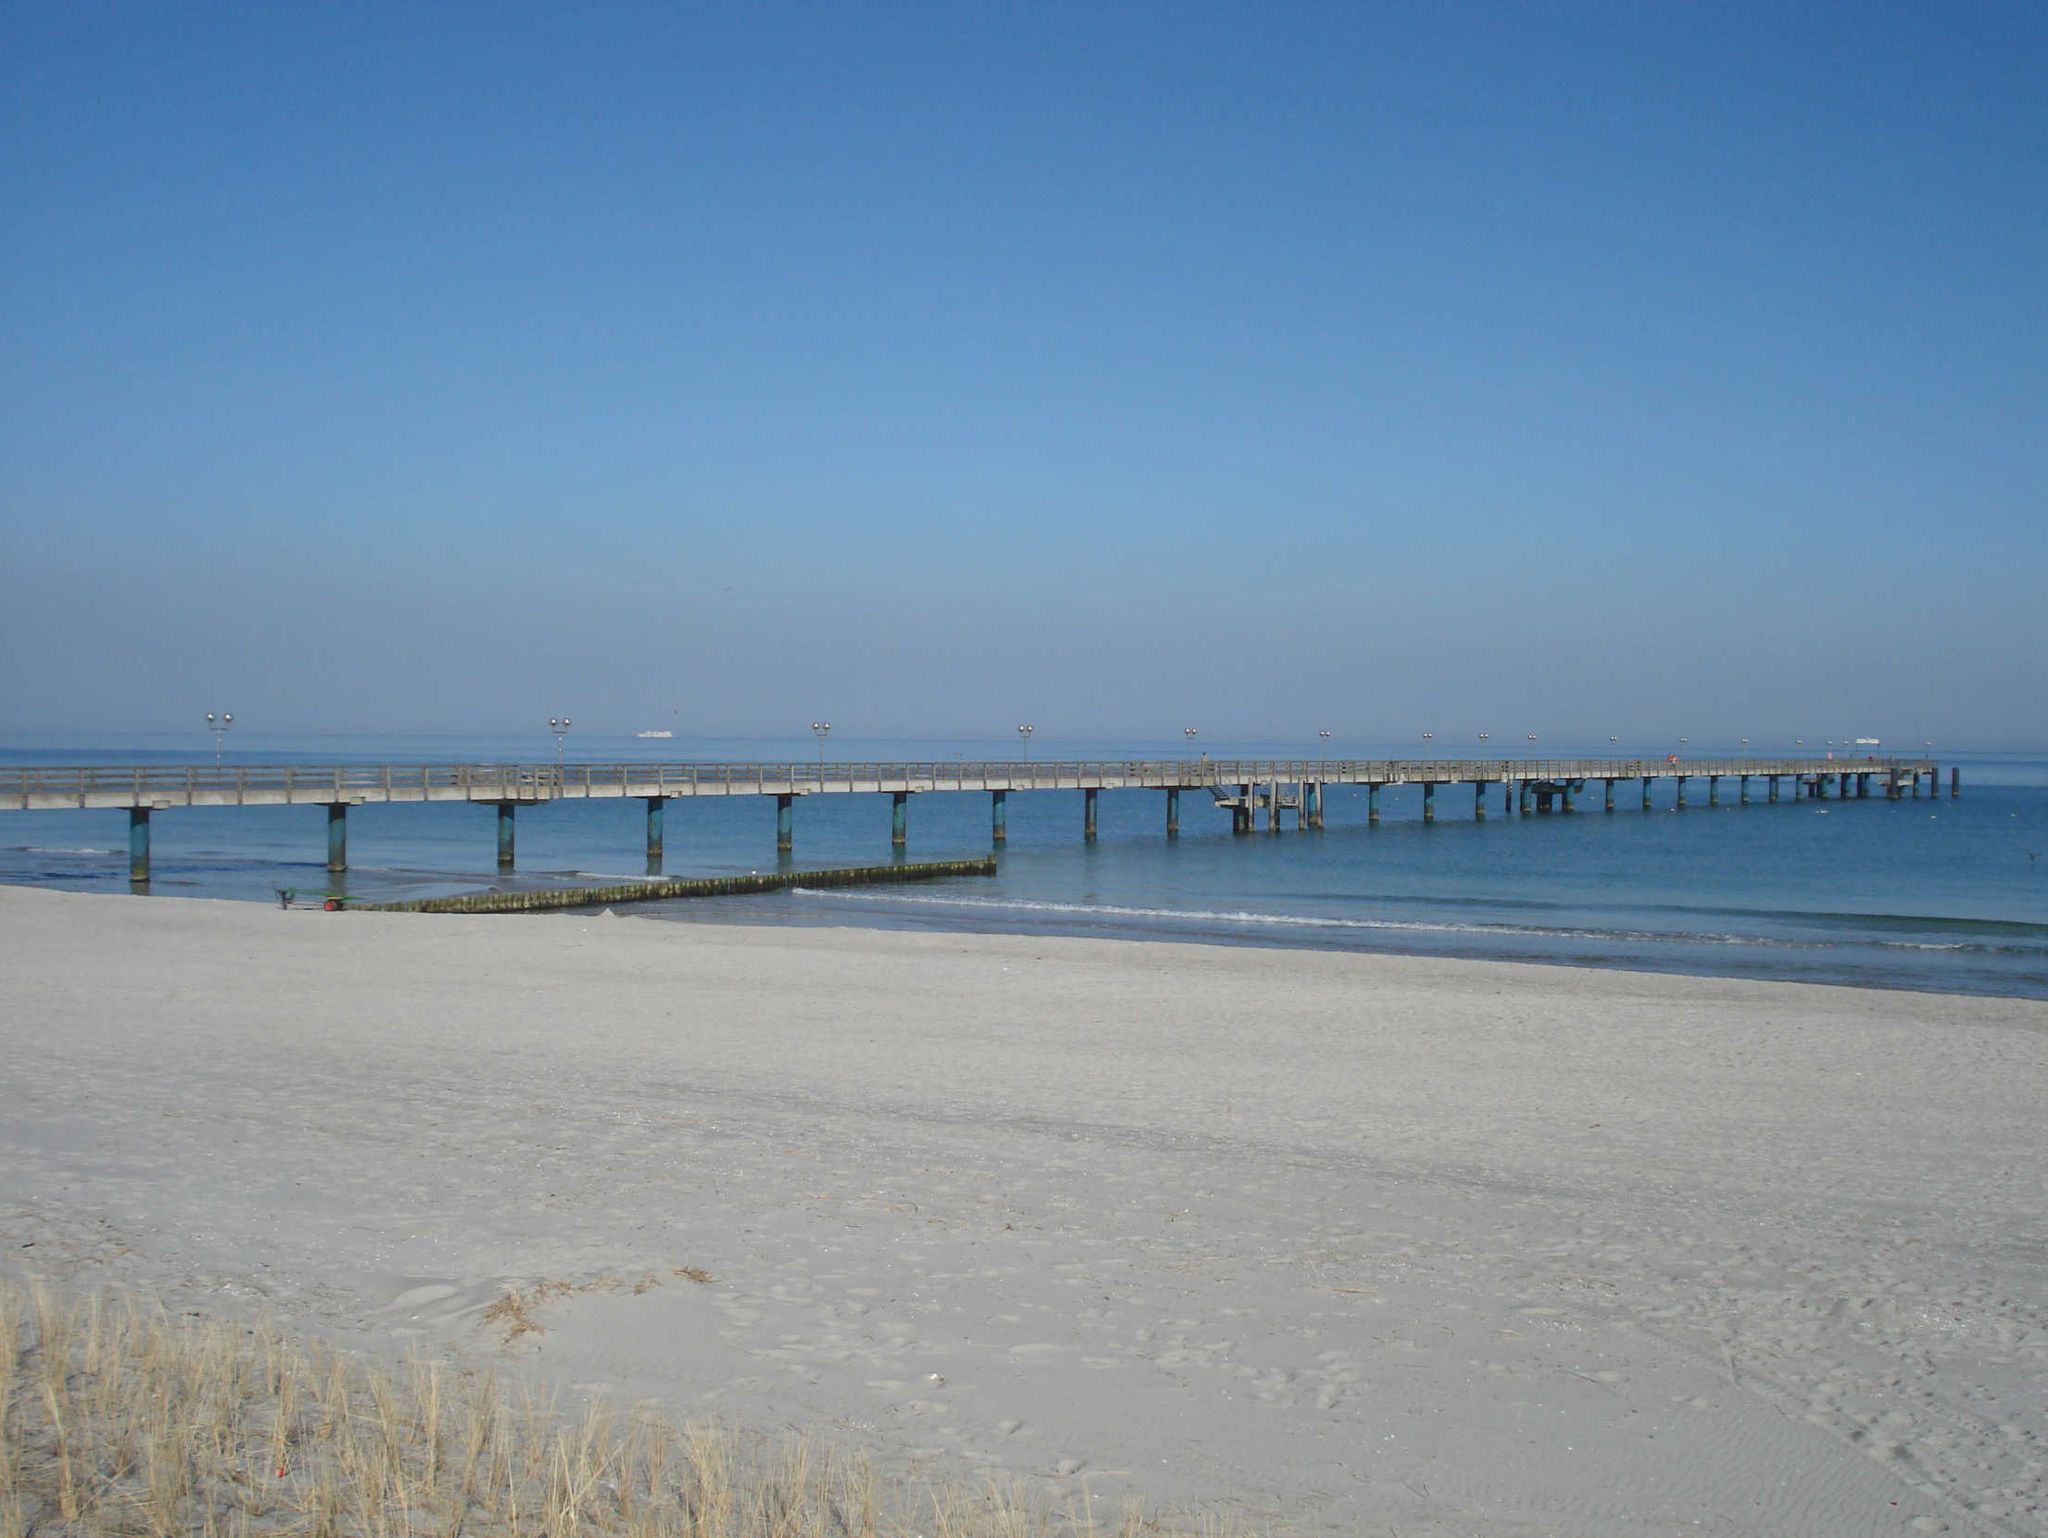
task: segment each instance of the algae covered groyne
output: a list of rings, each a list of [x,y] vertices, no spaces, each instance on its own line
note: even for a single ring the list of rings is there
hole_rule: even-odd
[[[878,866],[786,871],[717,877],[630,881],[594,887],[557,888],[515,892],[485,892],[384,903],[347,902],[350,911],[437,913],[501,913],[549,910],[666,899],[742,895],[793,887],[846,887],[918,881],[963,876],[995,876],[998,867],[995,856],[974,859],[928,862],[902,862]]]

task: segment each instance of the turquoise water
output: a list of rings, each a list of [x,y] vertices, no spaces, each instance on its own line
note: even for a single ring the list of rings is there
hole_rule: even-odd
[[[1732,781],[1713,810],[1697,780],[1681,813],[1666,782],[1645,814],[1635,784],[1617,786],[1617,811],[1601,813],[1597,784],[1572,816],[1503,817],[1496,789],[1483,824],[1471,821],[1469,793],[1440,792],[1436,824],[1421,823],[1419,790],[1382,792],[1383,825],[1368,828],[1364,790],[1329,789],[1324,831],[1235,838],[1204,795],[1182,794],[1182,837],[1166,841],[1160,792],[1104,792],[1097,843],[1083,844],[1079,792],[1013,793],[1000,875],[936,885],[650,905],[635,912],[685,922],[764,922],[1069,934],[1484,957],[2048,998],[2048,757],[1943,752],[1943,795],[1933,799],[1825,801],[1736,804]],[[155,816],[152,893],[273,900],[277,887],[329,890],[319,807],[169,810]],[[367,896],[424,895],[496,885],[494,815],[487,807],[367,806],[351,812],[348,891]],[[592,800],[521,810],[517,885],[644,875],[642,803]],[[85,890],[127,891],[123,812],[0,812],[0,879]],[[666,814],[667,873],[685,875],[775,868],[772,800],[671,801]],[[552,751],[546,739],[245,738],[229,743],[229,762],[532,762]],[[887,796],[809,798],[796,807],[797,867],[882,862],[890,857]],[[211,763],[207,740],[112,738],[0,743],[0,762]],[[911,801],[909,857],[939,859],[989,849],[987,796],[926,794]],[[815,757],[810,742],[584,740],[572,741],[578,760]],[[1013,744],[833,741],[835,759],[1002,757]],[[1038,758],[1166,756],[1161,743],[1038,744]],[[1297,754],[1298,744],[1222,743],[1219,756]],[[1333,755],[1413,754],[1388,744],[1332,744]],[[1963,768],[1964,796],[1945,795],[1948,764]],[[1599,751],[1560,742],[1545,753]]]

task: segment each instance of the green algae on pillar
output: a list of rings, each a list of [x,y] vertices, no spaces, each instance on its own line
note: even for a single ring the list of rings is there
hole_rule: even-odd
[[[1381,786],[1377,783],[1370,783],[1368,787],[1368,826],[1379,826],[1381,819],[1379,797]]]
[[[1603,811],[1610,814],[1615,810],[1614,799],[1614,792],[1615,780],[1607,777],[1603,782],[1604,791],[1603,800]]]
[[[1084,790],[1084,840],[1093,842],[1097,837],[1098,823],[1098,788],[1091,787]]]
[[[892,809],[891,838],[892,846],[900,848],[907,844],[907,805],[910,794],[906,791],[892,792]]]
[[[346,847],[347,841],[346,825],[347,805],[342,803],[331,803],[326,806],[327,852],[326,868],[329,872],[338,873],[347,869]]]
[[[651,871],[659,871],[664,859],[664,816],[665,798],[658,796],[646,797],[646,862]]]
[[[776,846],[778,854],[793,852],[793,805],[795,797],[790,793],[781,793],[776,796],[777,815],[776,832]]]
[[[1709,807],[1715,807],[1719,806],[1718,793],[1718,783],[1720,776],[1716,775],[1708,775],[1709,785]]]
[[[1474,805],[1474,813],[1475,821],[1484,821],[1486,816],[1485,803],[1486,781],[1474,781],[1475,798]]]
[[[1168,787],[1166,791],[1166,836],[1170,838],[1178,837],[1180,832],[1179,819],[1179,787]]]
[[[1676,777],[1676,790],[1675,807],[1682,810],[1687,806],[1686,795],[1686,788],[1688,776],[1681,775]]]
[[[1435,819],[1434,800],[1436,786],[1434,782],[1424,782],[1423,787],[1422,818],[1425,823],[1433,823]]]
[[[132,884],[145,885],[150,882],[150,825],[151,807],[135,806],[129,809],[129,878]]]
[[[500,870],[511,870],[515,865],[515,821],[516,803],[504,801],[497,803],[497,865]]]
[[[992,842],[999,844],[1006,843],[1006,810],[1007,790],[998,789],[991,792],[992,825],[991,830]]]

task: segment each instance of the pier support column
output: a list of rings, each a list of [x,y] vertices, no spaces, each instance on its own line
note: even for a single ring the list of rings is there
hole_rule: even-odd
[[[1530,782],[1525,779],[1520,782],[1519,811],[1521,815],[1526,816],[1530,814],[1532,809],[1532,791]]]
[[[1435,819],[1434,800],[1436,787],[1434,782],[1424,782],[1423,787],[1423,803],[1422,818],[1425,824],[1433,823]]]
[[[1952,765],[1950,771],[1950,793],[1951,799],[1959,799],[1960,787],[1960,767]]]
[[[326,869],[332,873],[344,872],[347,867],[346,847],[347,843],[346,821],[347,805],[342,803],[331,803],[326,806],[327,852]]]
[[[992,842],[996,844],[1006,844],[1006,809],[1007,791],[999,789],[991,792],[991,809],[992,817],[991,832]]]
[[[793,812],[794,794],[783,793],[776,796],[777,817],[776,824],[776,848],[778,853],[785,854],[793,851]]]
[[[512,870],[515,862],[515,821],[516,803],[505,801],[496,804],[497,818],[497,865],[500,870]]]
[[[1718,775],[1709,775],[1709,807],[1715,807],[1719,806],[1718,793]]]
[[[1675,807],[1682,810],[1687,806],[1686,795],[1687,776],[1680,775],[1676,777],[1676,790]]]
[[[1749,784],[1751,777],[1745,774],[1738,777],[1739,781],[1739,795],[1738,804],[1745,805],[1749,803],[1750,799]]]
[[[1780,789],[1779,776],[1773,775],[1767,776],[1768,792],[1768,801],[1775,804],[1780,798]]]
[[[1281,825],[1281,785],[1277,779],[1269,783],[1267,797],[1267,832],[1278,833]]]
[[[1177,838],[1180,832],[1179,813],[1179,800],[1180,792],[1178,787],[1168,787],[1166,791],[1166,837]]]
[[[1324,826],[1323,815],[1323,802],[1324,786],[1319,782],[1311,782],[1304,785],[1303,789],[1306,806],[1310,813],[1308,826],[1314,829],[1320,829]]]
[[[1911,794],[1914,799],[1920,798],[1921,792],[1921,774],[1916,770],[1911,773],[1912,789]]]
[[[661,869],[664,858],[664,826],[665,798],[658,796],[645,797],[646,809],[646,862],[651,874]]]
[[[1484,821],[1486,817],[1485,802],[1486,782],[1477,780],[1474,784],[1474,813],[1475,821]]]
[[[1368,826],[1378,826],[1381,820],[1380,803],[1380,784],[1374,783],[1368,785]]]
[[[1654,782],[1652,777],[1645,775],[1642,780],[1641,809],[1646,812],[1652,810],[1652,790]]]
[[[1825,774],[1817,774],[1814,780],[1814,793],[1816,799],[1828,800],[1828,790],[1829,776]]]
[[[1503,796],[1502,807],[1502,815],[1507,816],[1513,811],[1513,786],[1511,781],[1503,780],[1502,785]]]
[[[907,805],[910,793],[904,791],[892,792],[892,808],[891,841],[893,847],[901,848],[907,845]]]
[[[1096,840],[1098,829],[1098,803],[1099,789],[1087,787],[1084,791],[1084,840],[1092,842]]]
[[[1558,793],[1558,806],[1560,811],[1568,814],[1574,811],[1574,791],[1571,782],[1567,781],[1560,785]]]
[[[1607,777],[1604,781],[1603,812],[1612,813],[1615,809],[1614,792],[1615,780]]]
[[[150,880],[150,825],[151,807],[136,806],[129,809],[129,857],[130,861],[129,880],[136,885],[147,885]]]

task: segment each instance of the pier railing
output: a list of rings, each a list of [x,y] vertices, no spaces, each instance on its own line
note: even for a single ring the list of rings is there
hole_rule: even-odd
[[[0,808],[142,805],[218,805],[425,800],[528,802],[591,797],[851,793],[893,790],[1188,788],[1248,784],[1424,784],[1931,773],[1934,761],[1893,757],[1358,759],[1221,759],[825,761],[514,764],[143,766],[0,766]]]

